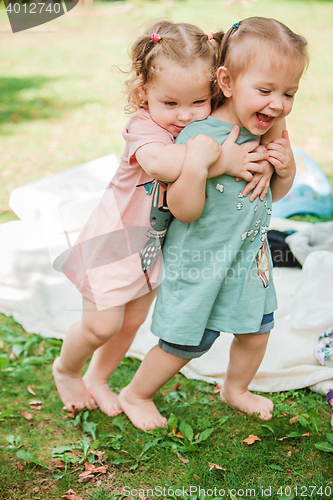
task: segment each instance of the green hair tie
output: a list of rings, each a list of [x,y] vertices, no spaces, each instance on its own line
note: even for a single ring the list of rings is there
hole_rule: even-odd
[[[232,27],[234,29],[240,28],[239,27],[241,22],[237,22],[233,24]]]

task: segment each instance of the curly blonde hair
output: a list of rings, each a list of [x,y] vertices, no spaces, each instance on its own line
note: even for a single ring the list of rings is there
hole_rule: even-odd
[[[180,65],[185,66],[189,65],[197,58],[211,62],[211,83],[212,97],[216,94],[215,83],[215,74],[218,51],[221,42],[224,35],[222,31],[213,34],[207,35],[199,28],[193,25],[185,23],[173,23],[167,20],[162,20],[156,22],[140,37],[134,42],[130,49],[130,55],[132,62],[130,73],[131,77],[125,82],[125,93],[127,93],[127,104],[125,108],[126,113],[131,113],[148,104],[141,99],[140,90],[144,85],[153,80],[154,76],[153,66],[156,59],[162,56],[170,59]],[[161,38],[158,42],[152,40],[152,33],[158,33]]]

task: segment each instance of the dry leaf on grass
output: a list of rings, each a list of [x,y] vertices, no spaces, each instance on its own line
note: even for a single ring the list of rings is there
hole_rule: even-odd
[[[56,460],[55,465],[56,468],[65,468],[65,462],[61,460]]]
[[[41,410],[42,406],[42,401],[38,400],[34,400],[30,401],[29,405],[30,409]]]
[[[76,416],[79,412],[75,407],[73,404],[70,411],[69,412],[65,406],[61,409],[63,409],[63,411],[68,411],[68,414],[64,417],[63,418],[63,419],[68,417],[73,418],[77,417]]]
[[[291,457],[292,453],[292,451],[288,451],[287,454],[288,457]]]
[[[177,455],[179,459],[182,463],[186,463],[185,464],[189,462],[189,460],[184,458],[184,456],[183,458],[179,452],[177,452]]]
[[[13,360],[17,360],[18,359],[12,351],[10,354],[10,359]]]
[[[248,438],[244,439],[243,442],[247,443],[249,445],[253,444],[256,441],[261,441],[261,439],[256,436],[251,434]]]
[[[291,424],[298,421],[299,419],[298,415],[295,416],[291,418],[290,419],[289,421]]]
[[[25,419],[30,420],[33,418],[33,415],[30,413],[26,411],[21,411],[21,414]]]
[[[311,435],[308,431],[307,433],[302,434],[302,437],[307,437]]]
[[[200,434],[200,432],[196,434],[194,438],[194,440],[197,440],[199,438]]]
[[[221,470],[225,472],[226,472],[226,469],[223,468],[216,464],[212,463],[208,463],[209,467],[210,467],[209,472],[214,469]]]
[[[103,451],[95,451],[89,450],[89,453],[94,455],[100,458],[102,458],[105,454],[107,452]]]
[[[180,385],[180,382],[178,382],[174,384],[173,389],[176,390],[180,387],[181,383]]]
[[[18,470],[22,471],[23,469],[24,471],[24,465],[23,465],[18,462],[16,464]]]
[[[199,484],[201,481],[200,477],[195,474],[193,474],[194,480],[195,478],[197,482],[198,480]]]
[[[70,489],[60,498],[64,498],[68,500],[83,500],[83,498],[72,489]]]
[[[221,391],[222,387],[220,385],[216,385],[213,390],[214,393],[219,393]]]
[[[176,428],[174,426],[172,430],[173,436],[178,437],[182,439],[184,439],[184,436],[180,433],[182,432],[176,432]]]
[[[51,485],[49,485],[44,488],[42,488],[42,492],[46,492],[47,491],[54,486],[55,482],[56,481],[54,481],[49,484]]]
[[[94,474],[101,474],[99,473],[105,474],[107,471],[108,466],[106,465],[98,467],[95,467],[95,465],[87,461],[84,465],[86,470],[79,474],[78,479],[79,482],[83,482],[92,479],[94,479]]]
[[[27,388],[28,392],[34,396],[36,396],[36,394],[33,389],[33,388],[37,388],[36,387],[35,385],[31,385],[27,386]]]

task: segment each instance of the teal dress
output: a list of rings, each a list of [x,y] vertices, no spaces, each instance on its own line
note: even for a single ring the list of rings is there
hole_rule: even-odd
[[[183,223],[175,219],[171,223],[166,238],[163,252],[164,268],[164,279],[158,291],[151,329],[156,336],[168,342],[184,345],[194,346],[199,344],[206,329],[231,333],[253,333],[258,332],[264,315],[272,313],[277,307],[276,296],[272,278],[272,262],[267,239],[267,232],[271,216],[272,200],[270,189],[262,202],[258,197],[254,202],[249,202],[249,196],[243,197],[242,192],[246,184],[244,180],[238,181],[226,174],[206,180],[206,202],[202,215],[193,223]],[[205,120],[192,123],[181,132],[176,142],[186,144],[189,139],[201,133],[212,137],[222,145],[234,127],[211,116]],[[242,127],[237,141],[238,145],[258,138]]]

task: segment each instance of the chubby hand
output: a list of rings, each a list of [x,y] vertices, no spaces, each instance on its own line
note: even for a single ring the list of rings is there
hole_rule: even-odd
[[[239,126],[234,126],[228,137],[222,146],[222,152],[221,156],[215,165],[210,170],[209,177],[213,172],[215,176],[225,174],[248,181],[252,181],[254,172],[262,173],[263,169],[259,162],[267,158],[266,148],[259,146],[259,141],[253,141],[238,145],[236,142],[240,130]]]
[[[258,195],[262,201],[267,193],[270,184],[271,178],[274,172],[274,168],[268,160],[264,160],[259,162],[261,164],[263,171],[262,173],[253,173],[253,179],[249,182],[247,184],[242,192],[243,196],[247,196],[250,191],[252,191],[249,199],[251,202],[255,200]]]
[[[276,173],[279,177],[283,178],[290,177],[294,177],[296,171],[296,167],[292,149],[290,144],[289,137],[287,130],[282,131],[282,137],[274,140],[266,146],[268,157],[269,162],[273,165]]]
[[[217,161],[221,154],[221,145],[217,142],[211,137],[203,134],[199,134],[198,136],[190,138],[188,142],[187,141],[186,159],[192,161],[192,168],[202,168],[207,170]]]

